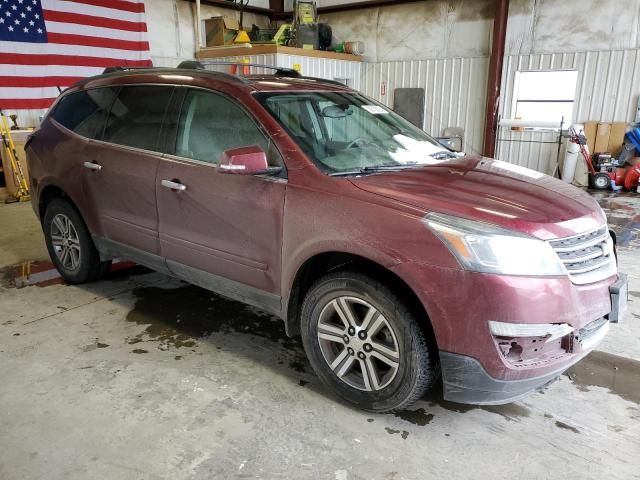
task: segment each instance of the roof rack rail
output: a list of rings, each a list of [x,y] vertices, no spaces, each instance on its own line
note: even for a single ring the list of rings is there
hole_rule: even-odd
[[[154,68],[155,67],[150,67],[128,66],[109,66],[111,67],[107,67],[103,70],[102,74],[106,74],[118,72],[122,72],[132,70],[142,70]]]
[[[349,88],[346,84],[338,80],[325,79],[323,78],[317,77],[301,76],[300,78],[314,81],[324,83],[335,85],[347,88]]]
[[[282,67],[278,67],[264,64],[237,62],[215,61],[208,61],[188,60],[180,63],[177,68],[192,69],[198,69],[202,70],[206,69],[206,65],[255,67],[274,70],[276,75],[283,77],[306,79],[340,86],[347,87],[344,83],[339,81],[315,77],[311,77],[302,75],[296,70]]]
[[[236,62],[212,61],[196,61],[190,60],[188,61],[184,61],[179,64],[177,68],[192,69],[205,69],[207,65],[222,66],[231,66],[254,67],[267,69],[275,71],[275,75],[294,78],[302,77],[299,72],[293,69],[279,67],[263,64]]]

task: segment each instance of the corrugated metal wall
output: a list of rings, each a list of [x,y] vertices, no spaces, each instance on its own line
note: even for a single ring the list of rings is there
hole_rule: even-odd
[[[359,90],[362,69],[367,67],[365,63],[346,61],[285,54],[262,54],[260,55],[247,55],[232,57],[225,57],[216,59],[217,61],[230,62],[245,61],[251,63],[261,64],[286,68],[293,68],[295,64],[299,64],[303,75],[333,80],[336,79],[349,79],[351,87]],[[251,73],[271,73],[273,72],[257,68],[251,70]],[[209,65],[207,69],[220,69],[225,72],[228,67],[218,67]]]
[[[522,132],[512,131],[508,128],[500,128],[498,132],[498,138],[496,156],[498,159],[529,168],[551,175],[553,175],[558,164],[558,141],[559,133],[544,131],[540,131]],[[560,151],[560,160],[562,160],[566,147],[563,139]]]
[[[502,115],[506,118],[510,113],[514,93],[513,88],[516,71],[567,70],[579,70],[576,91],[576,106],[574,110],[574,119],[579,122],[594,120],[606,122],[617,121],[632,121],[634,117],[635,107],[640,89],[640,49],[630,49],[628,50],[569,53],[559,54],[546,54],[507,56],[505,60],[502,89],[503,93],[502,104]]]
[[[363,65],[362,92],[392,108],[395,88],[424,88],[426,96],[424,118],[424,130],[434,136],[442,136],[443,130],[448,127],[462,127],[464,131],[464,151],[476,153],[481,152],[484,119],[488,62],[488,57],[470,57],[466,58],[448,58],[411,61],[368,63]]]
[[[619,121],[631,122],[635,117],[636,106],[640,92],[640,50],[635,48],[626,50],[506,56],[504,66],[502,84],[501,114],[503,118],[510,118],[514,95],[515,75],[517,71],[572,70],[578,71],[574,112],[574,123],[593,120],[606,122]],[[499,136],[506,141],[498,141],[497,158],[551,174],[555,168],[557,155],[557,143],[531,143],[534,142],[556,142],[559,135],[552,133],[514,132],[503,128]]]

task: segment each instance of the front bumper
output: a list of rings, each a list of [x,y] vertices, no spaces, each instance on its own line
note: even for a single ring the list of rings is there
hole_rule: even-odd
[[[524,397],[532,391],[554,381],[567,369],[581,358],[576,359],[572,364],[566,365],[560,369],[540,376],[518,380],[501,380],[490,376],[477,359],[463,355],[440,351],[440,357],[443,380],[444,400],[460,403],[483,405],[493,405],[509,403]]]
[[[593,284],[575,285],[567,277],[550,277],[546,278],[507,276],[475,273],[420,264],[405,263],[394,267],[394,271],[409,284],[413,285],[429,316],[440,352],[446,399],[464,403],[493,404],[508,403],[553,380],[592,350],[604,335],[592,335],[601,322],[608,324],[616,321],[614,303],[616,291],[620,297],[626,296],[626,290],[618,287],[624,276],[615,276]],[[502,338],[491,335],[489,321],[519,324],[569,324],[574,333],[547,343],[545,338]]]
[[[608,331],[609,327],[609,321],[604,319],[593,322],[593,327],[588,326],[574,334],[574,341],[577,346],[577,353],[573,354],[568,362],[564,361],[560,368],[537,376],[515,380],[503,380],[492,377],[482,366],[478,360],[468,356],[441,351],[440,356],[445,400],[461,403],[484,405],[504,404],[518,400],[533,391],[554,381],[566,370],[586,356],[596,345],[600,343]]]

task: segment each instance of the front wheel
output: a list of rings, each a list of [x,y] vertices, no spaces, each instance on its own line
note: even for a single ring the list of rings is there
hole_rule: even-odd
[[[325,276],[310,288],[302,306],[301,329],[306,353],[317,375],[342,398],[348,402],[368,411],[379,412],[397,411],[408,407],[421,397],[434,383],[437,373],[425,336],[414,315],[391,290],[379,282],[362,274],[346,271]]]
[[[591,177],[591,184],[593,188],[600,190],[606,190],[610,188],[611,184],[611,180],[610,176],[606,173],[602,172],[599,172]]]
[[[93,281],[98,279],[107,272],[111,264],[111,261],[101,262],[88,230],[80,215],[72,205],[63,199],[54,199],[47,207],[43,221],[43,227],[47,249],[51,259],[65,281],[71,284],[75,284]]]

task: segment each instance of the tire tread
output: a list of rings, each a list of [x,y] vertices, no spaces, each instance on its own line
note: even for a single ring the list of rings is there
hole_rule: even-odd
[[[333,282],[362,282],[375,290],[380,296],[393,304],[394,315],[399,319],[404,319],[409,332],[411,352],[415,352],[417,356],[417,376],[412,383],[411,390],[403,394],[403,398],[398,400],[396,404],[387,408],[373,409],[358,405],[365,410],[378,413],[393,413],[407,409],[422,397],[434,384],[437,378],[437,372],[436,363],[430,350],[425,333],[419,324],[414,314],[388,286],[360,272],[348,270],[342,270],[326,275],[317,280],[309,289],[302,304],[301,313],[301,332],[308,337],[309,329],[305,322],[305,314],[311,312],[313,308],[312,304],[315,300],[313,293],[323,286]],[[307,349],[306,340],[304,349]],[[344,395],[339,395],[342,399]]]

